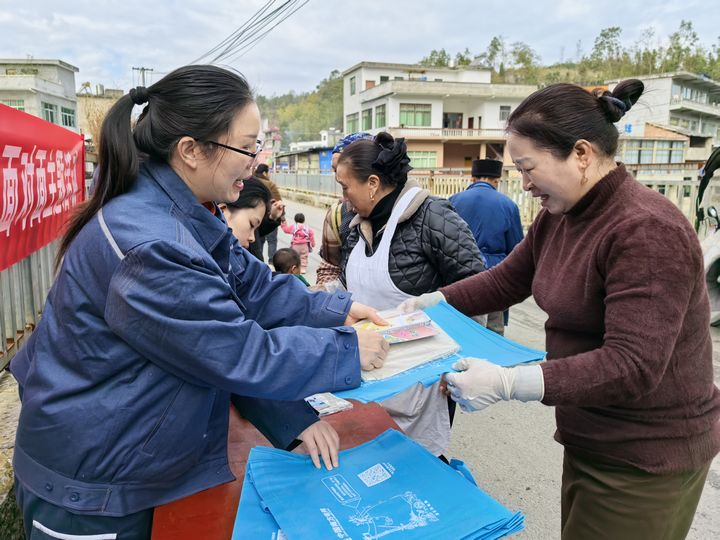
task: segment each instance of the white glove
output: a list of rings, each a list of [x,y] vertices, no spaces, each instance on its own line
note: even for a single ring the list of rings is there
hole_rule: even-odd
[[[396,309],[403,313],[409,313],[431,307],[440,303],[441,302],[446,300],[443,294],[439,290],[431,293],[426,293],[416,297],[410,298],[401,303]]]
[[[501,400],[509,400],[513,399],[525,402],[529,401],[542,400],[544,393],[544,380],[541,365],[521,366],[507,368],[499,366],[482,359],[472,358],[463,358],[451,367],[461,373],[450,373],[445,375],[445,380],[451,396],[465,412],[481,410]]]

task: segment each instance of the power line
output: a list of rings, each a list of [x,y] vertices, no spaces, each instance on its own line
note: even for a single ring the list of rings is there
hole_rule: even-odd
[[[270,0],[251,17],[221,42],[212,49],[193,61],[192,64],[197,63],[212,55],[224,47],[232,45],[242,34],[245,29],[249,26],[271,6],[274,2],[274,0]]]
[[[146,72],[151,72],[155,71],[151,68],[141,67],[132,67],[133,75],[136,71],[140,73],[140,75],[141,86],[146,86],[146,81],[145,76]]]
[[[221,42],[191,63],[198,63],[212,56],[210,63],[215,63],[239,58],[250,50],[280,24],[309,2],[309,0],[288,0],[271,10],[276,0],[271,0],[266,3],[246,21]]]
[[[247,39],[242,46],[237,48],[234,52],[225,59],[228,62],[235,60],[243,56],[251,50],[275,28],[309,2],[309,0],[304,0],[299,6],[288,13],[272,26],[264,32],[256,37]]]

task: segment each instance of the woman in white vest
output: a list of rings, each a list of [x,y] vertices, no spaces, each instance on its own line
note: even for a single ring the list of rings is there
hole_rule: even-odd
[[[404,139],[395,139],[383,131],[373,140],[358,140],[346,147],[339,158],[336,173],[337,182],[342,186],[344,196],[352,205],[357,215],[350,225],[351,231],[343,248],[341,279],[355,300],[381,310],[393,308],[411,296],[433,291],[485,269],[484,261],[465,222],[456,214],[448,200],[432,197],[415,182],[407,180],[411,167]],[[435,455],[442,456],[449,445],[451,418],[454,408],[449,409],[448,402],[436,385],[426,388],[420,384],[381,403],[405,432]]]

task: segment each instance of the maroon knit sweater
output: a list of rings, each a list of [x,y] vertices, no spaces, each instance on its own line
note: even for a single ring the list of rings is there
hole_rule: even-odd
[[[544,404],[556,406],[557,438],[568,449],[607,461],[628,464],[656,474],[695,469],[709,462],[720,449],[720,392],[713,382],[712,345],[709,330],[709,307],[701,250],[696,234],[685,217],[666,198],[635,181],[621,164],[604,178],[564,216],[541,211],[522,242],[499,266],[440,289],[450,304],[469,316],[500,311],[533,295],[537,303],[549,316],[545,326],[548,362],[542,364],[545,386]]]

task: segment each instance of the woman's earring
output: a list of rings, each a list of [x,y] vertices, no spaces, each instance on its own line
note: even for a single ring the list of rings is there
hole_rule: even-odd
[[[587,179],[586,174],[586,170],[583,170],[583,174],[581,180],[580,179],[580,184],[581,186],[586,184],[588,180]]]

